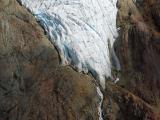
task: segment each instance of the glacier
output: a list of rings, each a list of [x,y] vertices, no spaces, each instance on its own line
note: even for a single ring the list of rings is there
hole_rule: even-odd
[[[111,71],[113,67],[120,71],[120,65],[117,57],[115,54],[113,45],[118,35],[116,24],[117,8],[116,6],[117,0],[20,0],[21,4],[25,6],[36,18],[37,20],[43,27],[50,38],[51,42],[54,44],[58,51],[61,58],[62,65],[71,65],[72,67],[80,72],[91,73],[95,79],[99,80],[102,87],[105,88],[105,82],[106,78],[111,77],[112,79]]]

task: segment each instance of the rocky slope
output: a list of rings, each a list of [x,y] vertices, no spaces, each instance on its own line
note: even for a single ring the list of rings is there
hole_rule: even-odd
[[[79,119],[83,120],[88,119],[98,120],[98,111],[97,109],[99,101],[96,90],[92,78],[85,75],[80,74],[76,72],[69,67],[64,67],[59,65],[59,57],[54,47],[44,35],[44,32],[41,28],[36,22],[32,15],[30,14],[23,8],[14,0],[1,0],[0,3],[0,120],[72,120]]]
[[[120,87],[120,86],[113,84],[115,83],[107,82],[106,91],[104,101],[104,119],[107,120],[160,120],[160,114],[158,110],[144,101],[140,98],[132,93],[125,89]]]
[[[159,45],[160,35],[159,26],[160,6],[159,2],[155,0],[149,1],[151,0],[146,0],[139,2],[138,0],[136,4],[135,4],[130,0],[121,0],[118,4],[119,9],[119,13],[118,18],[119,26],[122,28],[120,32],[121,34],[119,43],[121,47],[117,50],[123,67],[122,72],[122,84],[144,100],[149,103],[153,105],[159,105],[159,98],[160,94],[159,90],[160,84],[160,67],[159,69],[160,62]]]
[[[135,4],[134,1],[130,0],[120,0],[117,5],[119,9],[118,16],[118,25],[121,29],[119,33],[120,33],[119,42],[116,43],[117,53],[119,56],[121,63],[122,67],[121,80],[119,84],[120,85],[134,94],[140,98],[146,103],[156,108],[157,111],[160,111],[160,93],[159,89],[160,85],[160,71],[159,64],[160,66],[159,42],[160,38],[159,23],[160,9],[160,5],[159,1],[153,0],[142,0],[144,1],[137,0]]]
[[[0,120],[99,120],[98,111],[98,105],[100,101],[96,91],[95,80],[90,76],[78,73],[68,66],[61,66],[59,63],[59,56],[55,48],[49,41],[42,28],[38,24],[32,15],[15,0],[0,0]],[[135,5],[132,0],[119,0],[117,6],[119,10],[117,22],[121,29],[119,32],[120,36],[118,41],[115,45],[116,51],[119,57],[122,66],[122,70],[119,74],[121,75],[120,80],[117,85],[108,81],[106,85],[106,89],[103,91],[104,95],[103,108],[103,120],[160,120],[160,95],[159,90],[160,82],[159,71],[160,59],[159,48],[160,32],[159,30],[160,6],[157,0],[144,0],[142,1],[138,0]],[[114,70],[112,74],[117,74]]]

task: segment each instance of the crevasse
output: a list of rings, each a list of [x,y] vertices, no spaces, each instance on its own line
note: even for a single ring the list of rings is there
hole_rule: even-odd
[[[62,65],[66,65],[70,64],[77,70],[81,72],[82,71],[86,73],[90,72],[96,79],[100,80],[100,83],[103,88],[105,87],[105,80],[107,77],[111,77],[111,70],[112,66],[111,55],[114,62],[115,67],[119,70],[120,66],[116,56],[114,52],[113,45],[117,36],[118,36],[117,32],[116,23],[117,10],[116,6],[117,0],[20,0],[22,4],[30,10],[34,14],[36,18],[43,27],[48,34],[52,43],[56,46],[61,57]]]

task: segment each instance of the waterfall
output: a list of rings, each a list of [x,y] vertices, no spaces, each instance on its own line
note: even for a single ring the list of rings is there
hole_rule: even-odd
[[[100,87],[97,86],[97,92],[100,98],[100,102],[98,108],[98,110],[99,120],[103,120],[103,112],[102,108],[103,100],[103,94],[101,90],[100,91]]]

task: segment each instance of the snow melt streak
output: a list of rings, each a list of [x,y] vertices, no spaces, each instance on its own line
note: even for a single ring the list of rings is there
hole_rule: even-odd
[[[36,17],[37,19],[44,28],[49,35],[52,41],[57,48],[60,54],[63,64],[70,64],[79,71],[83,71],[86,73],[91,72],[95,78],[100,80],[101,85],[104,87],[105,83],[105,77],[111,77],[111,70],[110,51],[113,52],[113,49],[109,50],[108,44],[112,48],[114,41],[117,36],[116,21],[117,10],[116,5],[117,0],[21,0],[22,4],[28,8]],[[114,57],[116,62],[117,57]],[[119,67],[118,62],[117,63],[117,67]]]

